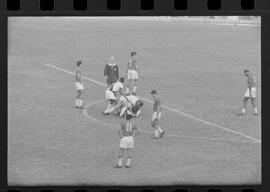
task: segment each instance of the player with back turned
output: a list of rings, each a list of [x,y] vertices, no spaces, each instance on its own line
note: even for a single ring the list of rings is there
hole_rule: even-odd
[[[136,125],[131,122],[132,116],[132,112],[131,111],[127,111],[125,115],[125,117],[126,121],[120,125],[119,133],[120,139],[120,145],[119,149],[118,164],[114,167],[117,168],[122,168],[123,161],[123,157],[125,150],[127,154],[126,167],[126,168],[130,168],[131,164],[131,153],[134,146],[134,137],[139,133]]]
[[[75,102],[75,107],[78,108],[82,109],[83,107],[82,108],[83,98],[83,93],[84,87],[82,81],[81,71],[81,67],[82,61],[77,61],[76,66],[77,64],[77,68],[75,74],[75,82],[76,80],[75,84],[77,92],[77,94]]]

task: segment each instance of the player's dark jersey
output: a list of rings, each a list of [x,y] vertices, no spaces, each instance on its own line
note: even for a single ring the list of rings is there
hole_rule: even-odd
[[[137,130],[137,126],[136,125],[129,122],[125,123],[122,123],[121,126],[121,132],[122,136],[133,136],[134,129],[135,130]]]
[[[119,68],[117,64],[113,64],[107,63],[109,64],[106,64],[104,71],[104,75],[108,77],[107,78],[113,82],[117,81],[119,78]]]
[[[76,82],[80,82],[81,83],[82,82],[81,77],[81,71],[78,67],[76,70],[75,77]]]
[[[255,81],[255,75],[254,74],[250,74],[247,78],[247,82],[248,88],[250,88],[255,87],[255,83],[256,79]]]
[[[154,99],[153,110],[155,112],[157,112],[161,110],[161,102],[159,98],[158,97]]]

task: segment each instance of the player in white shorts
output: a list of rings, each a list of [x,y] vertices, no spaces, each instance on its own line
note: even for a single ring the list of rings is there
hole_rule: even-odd
[[[130,91],[131,88],[132,90],[132,94],[134,94],[135,95],[137,90],[138,84],[137,85],[138,81],[140,75],[138,70],[136,58],[137,53],[133,51],[132,53],[131,51],[131,58],[128,62],[127,67],[127,79],[128,81],[126,89],[126,93],[129,93]]]
[[[255,75],[250,73],[250,72],[248,69],[244,70],[244,74],[247,78],[247,85],[248,87],[244,95],[243,102],[243,107],[241,113],[237,115],[245,115],[246,111],[247,105],[248,100],[250,99],[254,109],[254,115],[258,115],[258,110],[256,106],[255,100],[256,96],[256,89],[255,84],[256,80],[255,79]]]
[[[76,99],[75,102],[75,107],[78,108],[84,108],[82,107],[83,99],[83,93],[84,87],[82,81],[81,71],[81,67],[82,61],[77,61],[77,68],[75,74],[75,85],[77,93]]]
[[[117,101],[123,93],[123,84],[125,80],[122,76],[120,79],[120,80],[114,83],[106,89],[105,93],[105,97],[108,102],[108,105],[106,109],[103,113],[106,115],[107,115],[112,112],[116,105],[117,105]]]
[[[152,96],[154,101],[153,108],[152,122],[151,123],[152,127],[156,130],[154,130],[154,134],[156,139],[161,138],[163,138],[163,136],[165,133],[165,131],[164,130],[160,128],[159,123],[161,116],[161,103],[160,98],[159,98],[156,90],[153,90],[150,92]]]
[[[127,95],[125,95],[121,96],[119,104],[120,113],[119,116],[122,117],[129,108],[132,113],[132,116],[135,117],[139,117],[141,113],[141,111],[140,109],[143,105],[143,103],[137,96],[129,94]]]
[[[119,150],[118,163],[115,167],[116,168],[122,168],[123,160],[123,155],[126,150],[127,156],[126,167],[129,168],[130,168],[131,164],[131,153],[134,146],[134,137],[138,134],[138,130],[136,125],[131,122],[132,117],[130,111],[127,111],[125,116],[126,120],[127,121],[121,124],[119,132],[120,140]]]

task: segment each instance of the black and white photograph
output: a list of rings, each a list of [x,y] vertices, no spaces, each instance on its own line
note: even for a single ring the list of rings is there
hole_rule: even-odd
[[[9,186],[149,186],[174,185],[257,185],[261,183],[261,16],[233,16],[145,16],[53,17],[48,16],[8,17],[8,110],[7,177]]]

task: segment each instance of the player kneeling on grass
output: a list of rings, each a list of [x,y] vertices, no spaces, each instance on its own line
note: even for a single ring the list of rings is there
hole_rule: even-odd
[[[153,113],[152,120],[151,124],[154,129],[155,129],[154,134],[156,139],[161,138],[162,138],[165,133],[166,132],[159,127],[159,123],[161,116],[161,103],[160,98],[159,98],[156,90],[153,90],[150,92],[152,96],[154,101],[153,108]]]
[[[123,157],[125,150],[127,154],[126,168],[130,168],[131,164],[131,153],[134,146],[134,138],[138,133],[137,126],[131,122],[132,117],[131,113],[132,115],[131,111],[127,111],[125,115],[126,122],[125,122],[121,124],[119,132],[120,140],[119,156],[118,163],[115,167],[116,168],[122,168],[123,161]]]
[[[125,80],[122,76],[120,79],[120,80],[114,83],[106,89],[105,94],[106,100],[108,101],[108,105],[106,109],[103,113],[106,115],[107,115],[114,111],[115,107],[116,106],[118,102],[117,101],[120,96],[123,95],[123,84]]]
[[[82,83],[81,71],[81,67],[82,61],[77,61],[77,67],[75,75],[75,82],[76,80],[75,84],[77,92],[77,94],[75,102],[75,107],[78,108],[84,108],[82,107],[83,99],[83,93],[84,87]]]
[[[135,117],[139,117],[141,113],[140,107],[141,108],[143,106],[143,102],[136,96],[134,95],[129,94],[121,96],[119,104],[120,113],[119,116],[121,117],[125,114],[127,110],[130,110],[132,112],[132,116]]]

